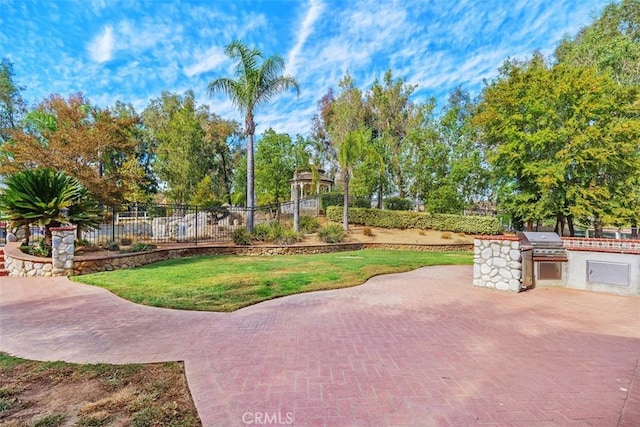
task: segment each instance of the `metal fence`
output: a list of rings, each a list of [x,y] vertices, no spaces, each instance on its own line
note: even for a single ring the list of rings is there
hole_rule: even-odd
[[[80,238],[96,245],[106,245],[110,243],[127,244],[140,242],[157,244],[178,243],[223,242],[231,242],[233,232],[239,228],[245,228],[248,210],[243,207],[224,207],[206,208],[190,205],[172,205],[154,204],[138,205],[134,204],[105,210],[103,223],[95,230],[81,232]],[[254,207],[254,224],[269,223],[276,220],[286,219],[293,214],[294,206],[292,201],[282,204]],[[317,199],[303,199],[300,204],[300,215],[317,216],[319,211]]]

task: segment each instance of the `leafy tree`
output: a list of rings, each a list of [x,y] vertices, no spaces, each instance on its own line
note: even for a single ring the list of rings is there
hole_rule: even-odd
[[[19,128],[20,120],[27,112],[26,104],[22,97],[21,92],[25,89],[18,85],[15,80],[15,74],[13,69],[13,65],[8,58],[3,58],[0,62],[0,156],[2,152],[3,145],[11,139],[11,132]]]
[[[198,206],[205,208],[209,208],[217,206],[221,204],[219,200],[215,198],[215,191],[213,181],[211,175],[207,175],[194,187],[194,192],[190,198],[189,201],[190,204]]]
[[[255,158],[255,175],[258,204],[273,204],[282,202],[290,199],[290,181],[293,175],[295,169],[294,146],[289,134],[279,134],[269,128],[262,136],[258,143]]]
[[[457,212],[482,200],[487,200],[491,198],[491,189],[484,151],[477,134],[477,130],[471,122],[476,106],[471,100],[468,91],[458,87],[453,90],[449,97],[448,103],[439,119],[439,133],[445,145],[449,150],[449,167],[444,193],[451,193],[442,199],[445,203],[438,203],[437,211],[444,212]]]
[[[435,100],[431,99],[430,102],[418,105],[410,121],[404,153],[407,173],[412,177],[409,189],[412,195],[424,201],[428,210],[439,210],[439,205],[433,206],[434,196],[444,184],[443,180],[447,176],[449,169],[449,150],[439,132],[438,123],[434,113],[435,107]]]
[[[367,158],[363,153],[371,153],[371,130],[366,128],[367,116],[367,111],[361,90],[356,86],[353,78],[347,73],[339,82],[340,94],[331,102],[330,113],[325,116],[327,121],[324,125],[336,154],[335,160],[340,168],[341,179],[344,190],[345,213],[348,211],[349,191],[349,184],[358,164]],[[343,228],[348,230],[347,214],[344,215]]]
[[[591,24],[581,29],[575,37],[565,37],[555,51],[555,56],[559,62],[582,67],[593,67],[600,71],[611,72],[615,80],[619,83],[627,85],[634,85],[640,83],[640,0],[624,0],[618,3],[611,3],[605,7],[601,15],[594,20]]]
[[[4,212],[11,225],[17,227],[30,225],[35,223],[46,228],[44,242],[46,248],[51,249],[51,227],[59,226],[68,219],[61,216],[62,208],[69,209],[69,222],[78,226],[79,231],[97,227],[101,222],[100,211],[97,203],[90,195],[87,189],[75,178],[61,172],[46,168],[26,170],[6,177],[4,184],[3,196],[0,200],[0,211]]]
[[[313,144],[314,152],[314,163],[322,165],[325,170],[334,162],[337,156],[335,148],[331,141],[328,127],[332,120],[334,113],[333,107],[335,100],[333,90],[330,88],[317,104],[317,111],[312,118],[312,125],[311,140]]]
[[[153,144],[144,137],[145,131],[141,116],[137,113],[132,105],[117,101],[112,110],[115,117],[133,120],[136,124],[124,130],[127,134],[130,140],[135,143],[134,154],[126,156],[124,151],[110,151],[105,160],[107,170],[116,170],[121,169],[126,179],[122,183],[124,201],[132,203],[145,203],[151,201],[159,186],[157,177],[153,169],[153,163],[155,156]]]
[[[498,200],[517,218],[527,221],[530,229],[535,222],[548,218],[556,218],[560,232],[566,220],[572,235],[574,220],[593,221],[599,234],[601,223],[616,224],[638,215],[637,198],[640,181],[640,152],[637,142],[640,135],[640,123],[638,89],[620,86],[610,75],[599,73],[592,67],[577,67],[561,64],[550,67],[540,54],[535,54],[529,61],[507,61],[501,69],[499,77],[484,89],[479,111],[474,120],[482,129],[482,137],[489,151],[489,158],[497,178]]]
[[[405,139],[407,135],[410,118],[414,111],[414,106],[409,99],[417,86],[408,84],[402,79],[393,79],[392,70],[387,70],[384,75],[382,83],[376,79],[367,95],[367,107],[370,112],[375,147],[386,163],[386,173],[401,198],[406,196],[407,186],[403,158]],[[380,175],[377,180],[378,194],[378,203],[381,203],[387,184],[385,175]]]
[[[203,148],[204,158],[206,162],[207,176],[211,177],[211,186],[215,200],[232,204],[232,195],[233,173],[242,153],[240,145],[241,132],[239,123],[231,120],[226,120],[209,111],[207,107],[203,105],[198,112],[198,117],[204,133]]]
[[[257,49],[251,49],[239,41],[234,41],[226,47],[226,54],[236,63],[235,78],[217,78],[209,84],[209,90],[212,95],[217,92],[221,92],[228,96],[241,113],[245,114],[245,132],[247,136],[247,204],[249,211],[247,219],[247,227],[250,233],[253,229],[253,208],[255,204],[254,185],[254,143],[253,138],[255,133],[254,108],[262,104],[268,103],[274,96],[288,89],[294,89],[299,93],[299,85],[293,77],[281,74],[284,68],[284,60],[280,57],[275,55],[267,58],[260,64],[262,53]]]
[[[591,24],[581,29],[575,37],[566,37],[554,52],[559,63],[577,67],[593,67],[601,73],[611,73],[616,82],[624,86],[637,86],[640,82],[640,0],[625,0],[607,5],[600,16],[594,19]],[[637,217],[632,217],[632,237],[637,239]]]
[[[49,167],[75,177],[96,197],[105,204],[112,204],[122,200],[124,189],[122,183],[128,179],[119,163],[109,161],[115,158],[114,153],[122,153],[124,159],[134,154],[136,142],[131,136],[131,130],[136,124],[136,119],[128,117],[116,117],[111,111],[93,106],[81,93],[65,99],[58,95],[52,95],[26,116],[24,128],[12,132],[12,139],[6,146],[8,158],[0,159],[0,174],[10,174],[27,169],[42,167]]]
[[[158,177],[168,185],[168,195],[173,202],[182,204],[188,202],[197,184],[203,179],[207,172],[206,161],[206,154],[203,147],[204,143],[204,131],[198,116],[196,102],[193,92],[189,91],[182,95],[163,92],[160,98],[152,100],[149,105],[142,114],[145,130],[145,138],[154,148],[155,155],[153,165]]]

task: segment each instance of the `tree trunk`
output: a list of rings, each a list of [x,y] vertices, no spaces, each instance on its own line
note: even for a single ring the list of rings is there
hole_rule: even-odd
[[[573,217],[571,215],[567,217],[567,222],[569,230],[569,236],[571,237],[575,237],[575,229],[573,221]]]
[[[557,219],[556,224],[555,231],[558,235],[562,237],[563,235],[564,230],[565,226],[565,218],[563,215],[559,214],[558,216],[557,214]]]
[[[295,232],[299,232],[300,208],[300,197],[297,179],[297,171],[293,173],[296,178],[294,182],[294,191],[293,198],[294,208],[293,227]]]
[[[227,168],[226,159],[224,153],[221,153],[223,176],[223,180],[225,189],[224,190],[226,194],[227,198],[227,201],[230,207],[232,204],[232,200],[230,192],[231,191],[231,187],[230,180]]]
[[[348,232],[348,220],[349,198],[349,191],[348,187],[349,183],[349,173],[345,170],[343,173],[344,195],[343,218],[343,229]]]
[[[597,238],[602,238],[603,236],[603,228],[599,218],[596,217],[594,220],[593,224],[594,226],[594,237]]]
[[[638,229],[637,222],[634,220],[631,225],[631,239],[638,239]]]
[[[377,205],[377,209],[382,209],[383,195],[383,186],[382,182],[381,182],[378,187]]]
[[[401,173],[399,171],[398,174],[398,183],[399,193],[399,197],[404,199],[406,196],[406,194],[404,190],[404,180]]]
[[[254,191],[254,155],[253,132],[248,132],[247,153],[247,230],[252,234],[254,227],[254,204],[255,200]]]

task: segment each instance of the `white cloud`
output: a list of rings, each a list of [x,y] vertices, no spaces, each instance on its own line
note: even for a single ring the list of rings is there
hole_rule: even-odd
[[[115,45],[115,41],[113,33],[113,29],[110,25],[106,25],[103,30],[102,33],[97,36],[89,43],[88,48],[91,58],[98,63],[102,63],[110,60],[112,57]]]
[[[287,74],[294,75],[296,74],[298,63],[298,57],[303,46],[314,29],[314,25],[322,13],[324,6],[319,0],[310,0],[310,7],[301,25],[296,43],[289,53],[287,61]]]
[[[213,70],[226,61],[227,57],[222,49],[216,45],[203,52],[195,55],[196,63],[183,69],[186,76],[191,77],[198,74]]]

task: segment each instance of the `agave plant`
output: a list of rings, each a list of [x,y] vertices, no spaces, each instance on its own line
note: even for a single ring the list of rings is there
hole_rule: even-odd
[[[90,229],[99,226],[101,219],[99,205],[91,196],[86,188],[75,178],[58,171],[44,168],[24,171],[5,177],[3,194],[0,198],[0,212],[4,212],[3,218],[9,221],[13,227],[28,226],[32,224],[37,224],[45,228],[44,244],[46,248],[51,249],[51,227],[59,226],[66,222],[77,225],[79,229]],[[61,211],[66,208],[69,213],[68,218],[63,217]]]

